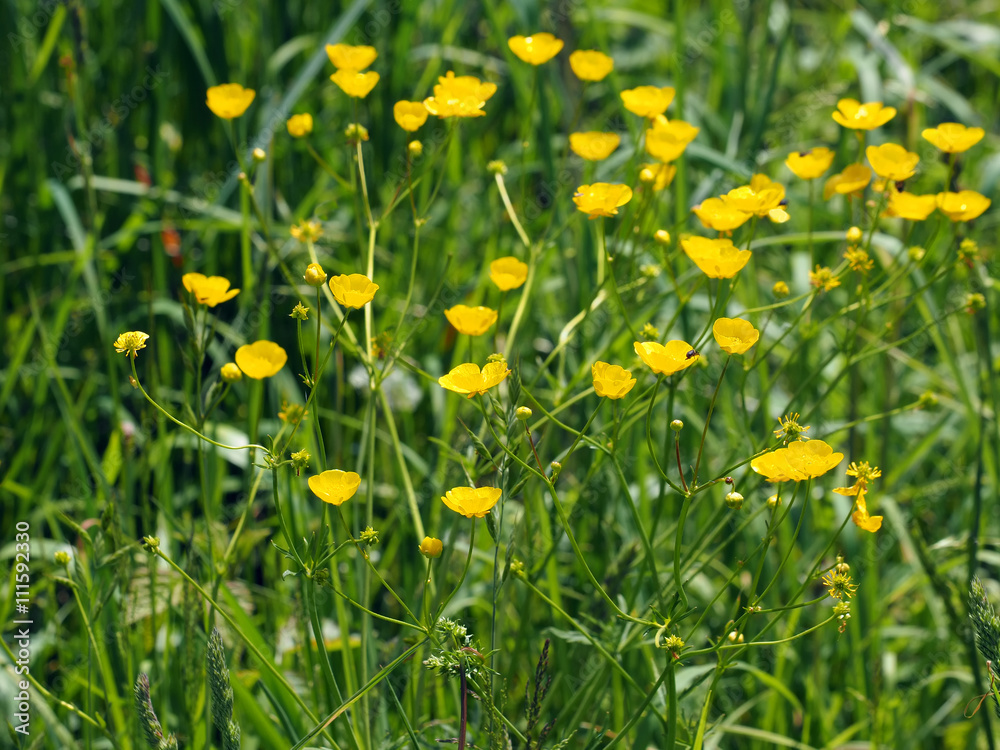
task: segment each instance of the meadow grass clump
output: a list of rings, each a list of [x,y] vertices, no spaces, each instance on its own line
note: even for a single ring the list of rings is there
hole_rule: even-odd
[[[14,100],[0,162],[7,245],[0,253],[6,365],[0,387],[0,491],[13,555],[23,554],[37,636],[27,679],[37,709],[12,737],[16,747],[155,748],[540,748],[994,747],[997,727],[975,700],[996,695],[997,631],[992,596],[1000,436],[994,341],[997,157],[997,9],[970,22],[960,6],[902,3],[873,11],[738,3],[527,6],[348,5],[337,18],[310,7],[171,3],[151,7],[69,6],[20,24],[10,78],[38,107]],[[156,73],[108,106],[106,92],[131,84],[140,59]],[[41,134],[45,158],[23,146]]]

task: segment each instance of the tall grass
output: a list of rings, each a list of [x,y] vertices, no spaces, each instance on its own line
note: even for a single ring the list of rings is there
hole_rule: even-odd
[[[994,747],[995,716],[976,702],[993,689],[983,639],[995,585],[998,448],[995,334],[1000,18],[996,3],[799,4],[730,2],[501,4],[192,2],[31,4],[17,0],[2,6],[0,142],[0,302],[4,315],[0,377],[0,555],[16,572],[16,521],[31,525],[31,734],[9,733],[11,747],[243,748],[600,747]],[[920,223],[887,216],[888,191],[823,198],[824,180],[890,141],[921,157],[907,192],[974,189],[995,203],[974,222],[952,222],[939,210]],[[753,258],[732,278],[707,278],[683,249],[690,234],[715,238],[690,209],[749,182],[756,173],[785,185],[787,224],[755,216],[730,237]],[[627,110],[618,92],[648,83],[677,90],[667,116],[699,127],[664,191],[648,182],[647,122]],[[449,69],[497,84],[481,118],[429,121],[411,136],[392,121],[396,101],[425,99]],[[800,481],[770,483],[749,464],[797,435],[774,433],[790,414],[844,457],[833,471]],[[350,99],[331,82],[326,43],[372,44],[380,81],[365,99]],[[220,371],[240,347],[264,338],[282,345],[289,359],[274,377],[224,382]],[[316,261],[331,275],[364,273],[380,286],[371,302],[351,311],[302,277]],[[436,381],[465,361],[483,366],[493,354],[511,369],[502,383],[468,400]],[[899,113],[863,140],[830,118],[841,98],[886,102]],[[635,191],[615,216],[589,220],[572,201],[579,185],[623,182]],[[881,467],[864,498],[882,527],[872,534],[850,521],[857,497],[837,494],[850,461]],[[948,120],[984,128],[986,137],[964,155],[944,156],[920,133]],[[675,374],[660,376],[639,359],[633,342],[673,340],[696,351]],[[256,89],[250,110],[228,123],[205,107],[206,88],[228,81]],[[440,500],[449,489],[499,487],[501,500],[484,518],[463,518]],[[537,68],[517,58],[507,38],[542,30],[565,40],[563,52]],[[181,280],[189,272],[225,276],[241,293],[216,307],[199,306]],[[358,493],[339,506],[321,502],[307,480],[333,468],[359,475]],[[711,332],[718,317],[747,319],[761,336],[744,354],[727,356]],[[617,132],[621,143],[608,159],[586,163],[569,150],[568,135],[580,131]],[[597,396],[590,368],[599,360],[626,367],[637,382],[622,400]],[[460,304],[496,309],[499,320],[481,337],[457,333],[443,312]],[[814,182],[797,179],[783,163],[791,151],[832,148],[833,166]],[[567,61],[574,49],[601,49],[616,60],[604,81],[582,84]],[[490,262],[507,255],[528,264],[524,286],[503,293],[490,279]],[[14,714],[16,645],[6,635],[0,702]],[[114,340],[126,330],[150,334],[135,358],[115,352]],[[309,137],[291,138],[285,121],[303,111],[315,118]],[[0,604],[6,634],[16,618],[13,577]],[[425,535],[443,541],[440,558],[420,553]],[[851,269],[849,247],[866,252],[871,268]],[[824,288],[816,267],[827,267],[840,285]]]

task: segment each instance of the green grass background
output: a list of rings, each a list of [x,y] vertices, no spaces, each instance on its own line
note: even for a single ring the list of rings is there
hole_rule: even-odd
[[[287,227],[313,215],[325,221],[318,252],[328,272],[362,272],[367,237],[354,202],[283,129],[287,113],[313,112],[313,144],[341,175],[354,168],[341,131],[357,119],[372,133],[364,151],[374,204],[380,212],[397,193],[405,138],[390,116],[395,100],[422,98],[449,68],[499,83],[484,118],[460,124],[460,146],[447,150],[442,192],[426,213],[414,301],[427,304],[450,258],[440,301],[417,324],[406,355],[435,377],[467,357],[439,311],[444,304],[497,304],[486,274],[491,258],[523,252],[485,165],[494,158],[508,162],[507,184],[530,236],[545,246],[517,347],[522,378],[542,405],[579,430],[597,404],[594,396],[563,406],[589,384],[589,366],[598,358],[633,364],[629,328],[609,301],[587,316],[560,356],[540,367],[565,325],[593,300],[594,227],[572,210],[571,191],[589,178],[633,179],[638,119],[624,111],[616,91],[647,82],[679,89],[673,113],[701,126],[669,201],[637,234],[634,266],[662,261],[651,230],[698,231],[686,208],[764,171],[788,186],[790,224],[762,228],[737,298],[746,308],[769,304],[774,280],[807,293],[806,186],[780,165],[789,151],[825,144],[837,149],[839,167],[855,159],[857,144],[829,118],[839,96],[887,101],[900,113],[878,136],[921,153],[916,192],[938,191],[948,169],[918,133],[949,119],[986,128],[986,140],[963,161],[960,182],[997,200],[1000,177],[1000,14],[997,3],[565,2],[307,2],[82,0],[65,4],[0,3],[0,289],[0,520],[0,559],[11,561],[14,521],[32,525],[33,675],[52,697],[35,692],[33,734],[26,747],[111,746],[55,698],[103,716],[120,747],[141,747],[129,699],[138,672],[150,673],[154,706],[185,747],[208,747],[203,660],[206,618],[196,595],[167,568],[153,580],[139,538],[154,533],[194,579],[209,581],[195,444],[138,399],[111,344],[120,331],[140,329],[153,336],[137,363],[145,387],[176,414],[193,395],[194,378],[183,362],[182,272],[223,273],[245,290],[221,314],[214,368],[255,337],[280,341],[295,364],[294,295],[243,217],[232,142],[204,103],[207,86],[233,80],[257,89],[257,100],[235,127],[236,141],[268,151],[254,187],[284,259],[295,270],[307,261]],[[998,522],[995,255],[999,215],[994,208],[973,225],[985,259],[970,269],[958,266],[918,296],[919,272],[907,278],[897,300],[853,326],[849,283],[825,298],[749,379],[732,369],[706,445],[711,476],[767,445],[778,416],[792,409],[850,460],[867,459],[884,470],[870,501],[886,522],[876,537],[847,528],[837,543],[861,587],[846,634],[830,625],[798,641],[752,650],[717,683],[706,746],[724,748],[986,747],[999,730],[988,704],[971,720],[962,711],[989,686],[971,645],[965,599],[970,573],[996,579]],[[404,367],[387,390],[398,451],[382,404],[376,436],[375,520],[382,537],[377,563],[399,592],[417,592],[425,574],[405,489],[409,481],[426,530],[447,541],[441,569],[455,582],[469,531],[437,500],[444,490],[466,482],[447,445],[472,465],[472,445],[455,416],[477,426],[475,410]],[[209,453],[207,478],[218,540],[228,540],[250,497],[251,509],[220,599],[322,718],[336,707],[302,645],[302,586],[267,540],[279,537],[268,481],[256,492],[245,454]],[[497,668],[509,691],[506,715],[523,728],[526,688],[546,637],[553,682],[541,715],[571,747],[599,747],[638,710],[640,700],[585,636],[512,578],[501,588]],[[614,619],[592,591],[564,540],[541,558],[559,524],[538,488],[527,487],[513,545],[534,578],[648,690],[662,667],[649,632]],[[629,603],[644,589],[642,549],[612,470],[587,450],[573,457],[559,483],[576,535],[602,584]],[[411,663],[373,691],[366,707],[372,747],[431,747],[456,734],[458,686]],[[771,491],[743,467],[737,485],[748,500],[742,514],[720,514],[723,493],[709,491],[688,517],[688,544],[709,526],[724,524],[727,543],[695,557],[700,572],[689,587],[704,607],[759,541],[765,527],[750,515]],[[228,633],[244,747],[286,748],[313,726]],[[320,406],[330,467],[354,468],[362,451],[367,396],[351,382],[357,359],[340,352]],[[259,390],[241,383],[222,409],[217,435],[226,442],[276,433],[280,398],[305,399],[292,366]],[[617,448],[666,567],[680,501],[664,492],[647,454],[641,415]],[[383,222],[378,235],[376,331],[394,329],[409,272],[412,221],[404,205]],[[702,331],[710,308],[702,286],[683,308],[665,274],[625,293],[634,326],[649,322],[690,341]],[[323,44],[334,39],[375,45],[381,81],[357,111],[331,82]],[[494,550],[481,523],[472,571],[450,608],[482,642],[489,643]],[[808,566],[849,509],[828,483],[813,492],[790,566]],[[623,148],[591,173],[565,154],[565,137],[581,100],[584,129],[621,131]],[[687,421],[683,449],[693,457],[721,357],[677,395],[673,416]],[[836,266],[845,229],[862,218],[843,201],[817,205],[817,259]],[[506,37],[545,28],[566,40],[566,51],[536,73],[508,52]],[[694,734],[713,662],[693,661],[678,668],[681,718]],[[601,48],[617,60],[612,76],[583,90],[568,71],[568,51]],[[413,644],[406,632],[379,626],[365,646],[373,673]],[[318,527],[317,501],[290,475],[283,493],[297,529]],[[884,351],[849,369],[841,356],[851,336],[868,345],[888,335],[884,323],[906,308]],[[702,636],[720,637],[740,602],[738,583],[709,614]],[[626,747],[663,747],[663,727],[650,710],[631,731]],[[791,612],[772,635],[784,638],[828,617],[828,604]],[[913,402],[930,389],[940,405],[845,429],[847,423]],[[550,423],[535,431],[546,462],[573,440]],[[971,292],[986,294],[985,311],[936,320]],[[52,558],[61,549],[74,551],[79,600]],[[446,141],[446,126],[432,120],[418,133],[428,151]],[[874,242],[885,258],[905,247],[892,224]],[[795,321],[795,309],[774,311],[765,340]],[[339,575],[356,593],[362,565],[346,557]],[[162,233],[170,228],[180,235],[179,256],[167,256]],[[10,706],[14,681],[0,671],[0,706]],[[334,669],[342,671],[345,638],[331,638]],[[800,584],[792,569],[778,583],[779,598]],[[379,594],[372,608],[398,617],[396,603]],[[681,287],[702,282],[682,257]],[[352,616],[351,651],[360,652],[359,617]],[[14,619],[5,582],[0,621]],[[361,504],[346,510],[354,528],[363,527]],[[475,341],[476,362],[491,352],[490,341]],[[103,693],[101,671],[113,677],[115,695]],[[595,429],[607,431],[611,412],[605,407]],[[937,241],[935,263],[954,247]],[[472,711],[484,747],[483,712]],[[332,596],[320,603],[339,622]],[[84,611],[98,637],[86,638]]]

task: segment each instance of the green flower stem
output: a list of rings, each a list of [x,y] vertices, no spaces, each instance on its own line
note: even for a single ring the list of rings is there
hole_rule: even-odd
[[[457,118],[450,118],[449,127],[447,135],[444,143],[434,157],[429,167],[434,165],[439,159],[443,157],[447,160],[454,134],[457,128]],[[422,213],[426,214],[436,197],[442,185],[445,174],[447,170],[447,163],[441,165],[441,167],[430,196]]]
[[[675,662],[672,656],[668,656],[668,663],[638,708],[632,715],[628,722],[617,732],[611,741],[601,750],[610,750],[628,737],[629,732],[641,718],[649,705],[665,681],[668,687],[667,726],[667,741],[664,747],[671,748],[676,746],[677,694],[675,676]]]
[[[606,255],[605,238],[603,218],[598,221],[596,250],[597,254],[597,287],[603,286],[605,273]]]
[[[140,382],[136,371],[134,358],[131,358],[131,367],[136,386],[147,400],[151,404],[165,416],[170,420],[179,426],[187,430],[202,440],[222,449],[231,450],[258,449],[268,452],[266,447],[256,444],[250,444],[242,446],[230,446],[219,443],[207,437],[185,423],[175,418],[149,396],[149,395],[143,388]]]
[[[350,182],[338,174],[318,153],[307,139],[303,139],[307,149],[310,154],[317,163],[326,173],[332,177],[342,186],[350,190],[351,186]]]
[[[102,717],[95,718],[85,712],[75,705],[59,698],[47,690],[29,671],[25,677],[35,690],[51,703],[64,709],[74,714],[89,725],[104,734],[115,748],[121,747],[116,735],[108,729]],[[0,639],[0,644],[12,664],[17,660],[4,639]]]
[[[508,194],[502,174],[497,171],[494,176],[503,203],[507,213],[517,233],[525,247],[530,250],[532,246],[529,237],[521,224],[517,216]]]
[[[485,420],[494,439],[504,452],[508,456],[526,470],[540,479],[545,485],[556,509],[558,516],[576,557],[578,561],[583,568],[591,584],[619,617],[636,622],[643,622],[622,611],[599,583],[591,570],[573,533],[569,519],[552,482],[549,478],[524,461],[505,444],[496,433],[480,397],[480,404]]]
[[[416,220],[415,207],[414,210],[414,235],[413,248],[411,256],[410,274],[407,288],[407,292],[403,307],[393,335],[392,341],[394,345],[398,338],[400,330],[409,310],[412,299],[415,282],[417,263],[419,252],[420,231],[422,224]]]
[[[429,634],[432,630],[437,620],[439,620],[447,606],[456,594],[463,584],[471,565],[474,547],[476,524],[477,519],[473,516],[467,559],[459,581],[451,592],[439,606],[436,613],[434,623],[426,622],[426,629]]]
[[[648,535],[642,523],[635,501],[632,496],[628,482],[614,453],[612,453],[611,458],[615,471],[627,500],[633,523],[640,537],[649,571],[652,577],[654,589],[662,600],[662,589],[659,583],[659,576],[657,571],[653,549]]]
[[[646,417],[646,439],[648,452],[657,471],[667,484],[678,493],[687,496],[690,492],[683,490],[672,481],[660,465],[656,455],[656,451],[653,445],[651,432],[653,408],[655,404],[656,392],[666,376],[659,374],[651,395]]]
[[[600,641],[593,637],[587,628],[545,594],[525,577],[519,577],[520,581],[544,601],[556,612],[562,616],[595,647],[598,651],[621,676],[627,683],[640,692],[644,692],[634,678],[604,646]]]
[[[408,606],[381,575],[371,561],[367,552],[358,541],[353,538],[343,513],[341,511],[338,515],[349,538],[362,556],[371,572],[376,576],[382,585],[401,607],[417,624],[421,621],[412,612]],[[366,613],[387,621],[426,632],[422,627],[376,614],[365,607],[349,599],[353,603]]]
[[[310,393],[304,408],[307,412],[314,401],[318,387],[319,377],[323,372],[334,350],[339,337],[345,326],[350,311],[346,311],[341,320],[331,340],[323,360],[319,365],[314,376]],[[304,418],[294,425],[291,432],[276,455],[280,459],[284,454],[290,445],[293,438],[304,420]],[[318,422],[318,409],[313,419]]]
[[[290,552],[292,553],[302,570],[308,570],[307,566],[301,558],[297,550],[297,541],[290,529],[284,517],[279,498],[277,474],[277,465],[272,465],[270,470],[272,478],[272,493],[276,511],[281,529],[288,542]]]
[[[729,364],[733,355],[728,355],[725,361],[710,402],[708,411],[703,428],[692,480],[692,486],[696,487],[698,483],[698,475],[703,453],[708,430],[721,387]]]
[[[76,582],[68,578],[53,576],[53,579],[71,588],[92,649],[97,661],[104,689],[105,699],[113,721],[113,725],[117,733],[124,733],[128,727],[123,714],[113,672],[105,654],[100,648],[79,592],[79,587]]]
[[[774,646],[793,641],[820,629],[830,623],[836,620],[836,614],[831,616],[817,624],[805,630],[783,639],[768,641],[752,641],[741,644],[722,644],[709,648],[694,651],[684,652],[683,656],[685,660],[691,659],[695,657],[718,652],[724,650],[740,650],[755,647]]]
[[[300,707],[308,718],[314,722],[318,720],[301,696],[299,691],[294,688],[274,665],[272,661],[261,652],[250,638],[245,635],[235,620],[193,579],[179,566],[158,547],[147,547],[150,553],[160,558],[172,568],[196,590],[208,604],[214,608],[240,638],[261,664],[284,688]],[[329,735],[325,735],[328,741],[333,742]]]
[[[343,703],[321,721],[317,722],[316,717],[309,713],[309,719],[318,723],[303,737],[290,748],[290,750],[303,750],[317,734],[322,733],[329,739],[327,729],[337,718],[346,713],[349,708],[368,693],[399,666],[407,661],[421,648],[428,642],[429,638],[424,638],[409,648],[384,667],[365,684],[354,693]],[[297,700],[302,700],[296,695]]]

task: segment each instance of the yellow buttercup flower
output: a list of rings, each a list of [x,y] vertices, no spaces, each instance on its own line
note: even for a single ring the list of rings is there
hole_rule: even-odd
[[[729,354],[743,354],[753,346],[759,339],[760,333],[750,322],[740,319],[734,319],[722,317],[717,319],[713,325],[713,335],[720,348]]]
[[[821,476],[836,467],[843,459],[843,454],[834,452],[828,444],[821,440],[792,441],[786,448],[780,448],[757,457],[751,461],[751,468],[772,482],[793,481],[800,481]]]
[[[846,471],[847,476],[856,478],[854,484],[849,487],[834,488],[833,492],[841,495],[850,496],[855,496],[862,492],[867,491],[869,483],[882,476],[880,469],[877,466],[873,467],[866,461],[859,462],[851,462]]]
[[[922,130],[922,137],[928,141],[940,150],[947,153],[960,153],[964,152],[980,141],[986,133],[982,128],[976,127],[969,128],[961,124],[955,123],[943,123],[934,128],[930,128]]]
[[[230,383],[238,381],[242,379],[243,373],[234,362],[230,362],[223,365],[220,369],[220,375],[223,381]]]
[[[634,342],[634,350],[640,358],[654,373],[668,375],[675,373],[693,365],[699,358],[699,353],[687,342],[680,340],[672,340],[662,344],[654,341],[646,342]]]
[[[329,286],[337,302],[345,307],[358,309],[371,302],[379,287],[363,274],[351,274],[332,277],[329,282]]]
[[[145,342],[149,339],[149,335],[140,331],[133,331],[120,334],[113,345],[117,352],[126,354],[134,359],[137,355],[138,350],[145,348]]]
[[[838,100],[837,111],[832,113],[832,117],[837,123],[846,128],[860,130],[871,130],[885,124],[895,116],[896,108],[884,106],[881,102],[860,103],[856,100],[851,98]]]
[[[819,177],[830,168],[836,153],[826,147],[818,147],[807,151],[790,153],[784,163],[799,179],[810,180]]]
[[[872,533],[877,532],[881,527],[884,516],[873,516],[869,515],[865,498],[865,491],[861,489],[858,493],[855,503],[855,509],[851,517],[853,522],[861,529]]]
[[[601,216],[610,217],[618,214],[617,209],[631,200],[632,196],[632,189],[626,185],[599,182],[588,185],[580,185],[573,197],[573,201],[579,210],[588,214],[591,219]]]
[[[229,289],[231,282],[223,276],[215,276],[207,277],[199,273],[189,273],[183,275],[182,282],[185,288],[193,294],[198,303],[213,307],[234,297],[239,294],[240,289]]]
[[[626,109],[631,112],[642,117],[651,118],[664,114],[674,99],[676,93],[674,87],[657,87],[648,85],[622,91],[620,95]]]
[[[661,162],[669,162],[678,158],[701,130],[682,120],[668,120],[661,116],[653,120],[652,127],[645,132],[645,148],[650,155]]]
[[[745,266],[752,255],[752,251],[739,249],[733,245],[732,241],[726,238],[712,239],[699,236],[682,237],[681,244],[686,255],[710,278],[731,278]]]
[[[408,132],[414,132],[418,129],[426,122],[429,112],[422,102],[418,102],[402,100],[395,103],[393,110],[394,119],[399,126],[404,130]]]
[[[492,261],[490,265],[490,280],[502,291],[507,291],[518,288],[524,284],[527,278],[528,268],[527,264],[512,256],[505,256]]]
[[[365,98],[379,81],[380,77],[377,72],[371,71],[362,73],[354,70],[339,69],[329,77],[345,93],[354,98]]]
[[[923,221],[932,213],[937,206],[937,196],[933,194],[929,195],[917,195],[904,191],[890,193],[887,214],[908,220]]]
[[[304,242],[317,242],[321,237],[323,233],[323,225],[318,219],[311,219],[296,225],[294,223],[290,228],[290,235],[295,239]]]
[[[729,232],[741,226],[750,219],[752,214],[732,207],[720,198],[708,198],[692,209],[703,225],[707,228],[720,232]]]
[[[487,363],[481,370],[475,363],[464,363],[454,368],[446,375],[440,377],[438,381],[443,388],[465,395],[470,398],[474,395],[481,395],[504,380],[510,372],[505,361]]]
[[[581,81],[600,81],[608,75],[614,68],[614,59],[599,51],[590,51],[576,50],[568,57],[572,71]]]
[[[646,184],[650,184],[655,193],[661,191],[670,185],[676,174],[677,169],[675,165],[669,164],[643,164],[640,173],[640,181]]]
[[[493,95],[497,89],[496,85],[471,76],[455,76],[454,72],[448,70],[447,75],[439,78],[439,83],[435,85],[433,95],[424,100],[424,105],[430,114],[441,118],[458,117],[466,118],[484,116],[483,106]]]
[[[288,132],[292,137],[299,138],[309,134],[313,129],[313,119],[311,114],[307,113],[294,115],[287,120],[286,125]]]
[[[448,491],[441,499],[448,508],[468,518],[483,518],[498,502],[502,493],[501,488],[487,487],[472,488],[468,487],[457,487]]]
[[[835,194],[847,195],[861,192],[871,181],[872,171],[863,164],[851,164],[841,172],[829,178],[824,185],[824,199],[827,200]]]
[[[874,171],[879,177],[896,182],[907,179],[912,176],[919,161],[919,156],[915,153],[909,152],[903,147],[897,144],[887,143],[880,146],[869,146],[866,150],[866,155]]]
[[[785,189],[781,184],[773,182],[770,178],[762,174],[755,174],[748,185],[741,186],[730,191],[725,195],[721,196],[722,201],[730,208],[763,217],[773,210],[778,209],[785,197]]]
[[[508,39],[508,45],[512,52],[521,60],[533,65],[540,65],[552,59],[564,46],[563,41],[546,32],[542,32],[529,36],[514,36]]]
[[[310,263],[307,267],[306,272],[303,277],[307,284],[314,287],[322,286],[327,280],[327,274],[319,263]]]
[[[441,556],[443,549],[443,541],[426,535],[417,548],[424,557],[431,558],[437,558]]]
[[[569,139],[570,149],[576,154],[587,161],[599,161],[607,158],[619,146],[620,138],[616,133],[604,132],[582,132],[570,134]]]
[[[832,269],[828,267],[817,265],[813,271],[809,271],[809,280],[811,285],[825,292],[828,292],[839,286],[841,282],[836,277]]]
[[[345,44],[337,44],[333,45],[326,45],[325,49],[332,64],[338,69],[353,71],[361,71],[370,66],[377,57],[377,51],[373,46],[362,45],[356,46]]]
[[[235,356],[235,361],[244,374],[253,379],[263,379],[277,374],[287,361],[287,353],[282,347],[272,341],[260,340],[251,344],[242,346],[237,349]]]
[[[942,192],[937,195],[937,206],[952,222],[969,221],[978,217],[991,205],[991,200],[976,191],[964,190],[959,192]]]
[[[320,474],[309,477],[308,484],[311,491],[320,499],[327,503],[338,506],[355,495],[359,487],[361,479],[358,473],[351,471],[346,472],[337,469],[324,471]]]
[[[478,336],[483,334],[496,323],[498,315],[497,311],[483,306],[471,307],[464,305],[457,305],[443,311],[446,317],[453,327],[457,329],[460,333],[472,336]]]
[[[637,381],[631,376],[631,372],[618,365],[614,365],[601,361],[592,364],[592,372],[593,386],[598,396],[604,397],[614,400],[624,397],[635,385]]]
[[[254,99],[256,92],[252,89],[246,89],[238,83],[229,83],[210,87],[207,91],[206,104],[213,113],[223,119],[232,119],[243,115]]]

